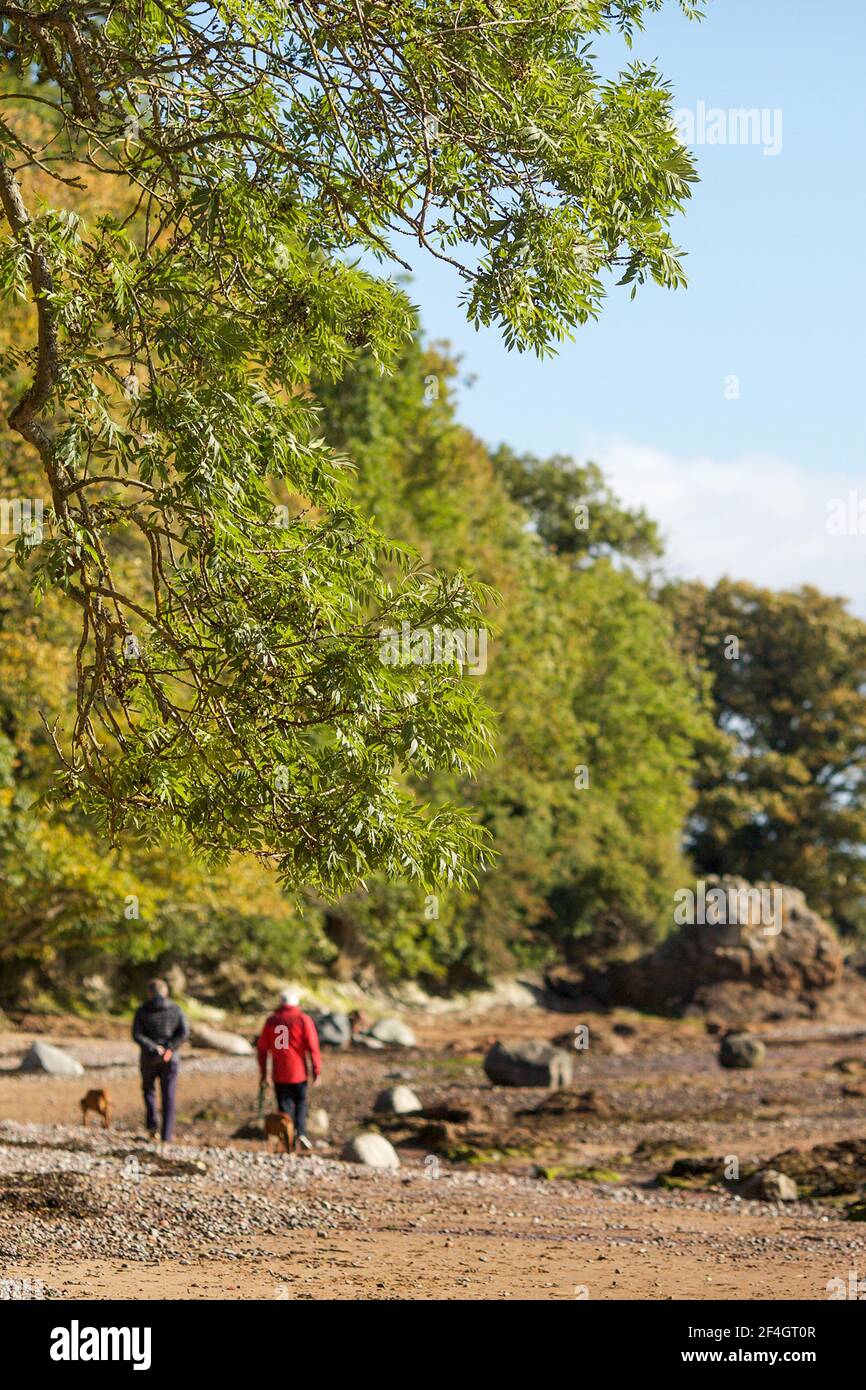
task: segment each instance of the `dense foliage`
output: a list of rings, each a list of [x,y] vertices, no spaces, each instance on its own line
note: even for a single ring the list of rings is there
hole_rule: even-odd
[[[486,611],[487,663],[472,679],[496,713],[498,754],[473,780],[440,774],[415,780],[414,792],[433,806],[459,800],[491,835],[497,857],[475,890],[436,891],[380,876],[328,907],[310,895],[291,900],[252,862],[233,860],[228,871],[209,876],[181,849],[142,850],[126,837],[108,857],[97,833],[76,815],[34,811],[31,800],[49,781],[54,752],[33,710],[42,709],[50,723],[75,679],[72,619],[54,594],[34,610],[22,571],[8,568],[0,580],[6,641],[0,651],[3,726],[10,748],[2,844],[6,954],[40,962],[50,977],[54,959],[95,963],[108,952],[119,960],[178,959],[214,966],[231,953],[253,968],[292,969],[342,956],[344,965],[389,974],[465,980],[523,961],[544,959],[590,941],[595,950],[663,929],[672,892],[686,871],[679,854],[680,829],[689,806],[691,745],[711,732],[674,645],[668,616],[624,563],[658,548],[648,522],[619,505],[594,467],[577,468],[589,522],[580,556],[545,539],[537,520],[553,503],[527,510],[516,480],[530,469],[555,479],[559,472],[488,449],[457,422],[452,388],[459,367],[442,349],[426,350],[413,338],[387,379],[367,357],[338,383],[313,383],[326,439],[354,461],[353,500],[388,532],[402,536],[440,573],[471,572],[498,594]],[[126,917],[129,897],[137,899],[137,916]]]
[[[406,537],[440,569],[471,568],[502,597],[490,613],[489,669],[477,679],[497,716],[497,758],[471,783],[433,780],[433,795],[459,795],[492,833],[498,858],[474,891],[443,895],[434,919],[424,895],[379,886],[373,903],[355,896],[337,905],[341,939],[364,951],[372,943],[384,965],[399,972],[409,950],[415,967],[435,972],[449,966],[479,974],[510,963],[652,935],[666,926],[673,889],[688,871],[679,851],[682,826],[689,807],[693,747],[715,736],[673,638],[670,618],[627,564],[658,555],[659,543],[651,522],[617,502],[596,466],[516,457],[504,448],[492,453],[456,422],[452,388],[458,366],[440,351],[423,352],[416,342],[405,351],[399,371],[384,385],[369,360],[335,385],[316,385],[327,435],[357,463],[357,495],[387,530]],[[566,531],[569,512],[576,541]]]
[[[520,962],[601,952],[666,930],[674,891],[695,871],[792,881],[844,928],[866,928],[862,845],[866,831],[866,626],[815,590],[777,594],[740,584],[656,586],[662,550],[654,521],[614,496],[593,463],[489,449],[457,422],[453,386],[459,367],[444,348],[423,347],[406,290],[391,277],[411,245],[448,262],[471,321],[499,327],[509,346],[542,354],[598,311],[610,284],[683,283],[669,224],[687,200],[695,171],[671,124],[670,91],[655,69],[638,63],[604,77],[590,43],[611,28],[628,37],[663,0],[501,0],[497,3],[211,3],[0,0],[0,416],[0,499],[12,536],[0,586],[0,984],[12,994],[23,976],[67,988],[113,961],[121,977],[176,959],[204,971],[301,971],[315,965],[462,981]],[[457,633],[465,645],[430,660],[430,634]],[[395,634],[401,654],[384,660],[383,632]]]
[[[190,846],[220,864],[239,849],[274,863],[284,883],[337,892],[376,870],[431,883],[468,882],[485,862],[485,839],[465,810],[441,800],[427,808],[407,788],[437,770],[461,780],[477,767],[491,746],[485,711],[457,662],[383,664],[377,636],[382,627],[477,627],[487,596],[457,569],[443,579],[374,527],[346,493],[343,462],[321,441],[304,385],[311,372],[337,379],[360,351],[385,370],[412,329],[408,301],[394,284],[351,259],[359,250],[397,266],[404,238],[454,265],[471,319],[499,325],[509,345],[543,352],[599,309],[610,270],[633,288],[648,277],[672,287],[684,279],[668,225],[688,196],[694,168],[672,125],[670,91],[654,68],[635,63],[613,80],[602,77],[588,41],[614,26],[626,36],[661,0],[506,0],[495,5],[379,0],[370,3],[78,0],[50,9],[33,0],[0,0],[0,54],[18,76],[0,91],[0,300],[30,304],[26,329],[4,359],[15,392],[8,424],[36,456],[47,503],[43,543],[16,549],[37,598],[57,591],[78,611],[75,695],[52,735],[64,773],[57,791],[97,820],[114,842],[123,831]],[[97,207],[107,181],[117,187],[108,212]]]
[[[672,126],[670,91],[654,68],[639,64],[606,78],[589,46],[596,33],[630,34],[663,0],[509,1],[505,4],[323,3],[78,0],[49,9],[31,0],[0,0],[0,299],[4,307],[2,493],[17,539],[0,594],[4,632],[0,821],[5,956],[41,962],[79,947],[131,957],[165,948],[220,938],[248,951],[325,950],[315,922],[298,932],[292,904],[250,856],[309,899],[383,881],[467,893],[489,860],[488,812],[468,784],[491,751],[489,717],[464,659],[382,661],[381,629],[479,631],[493,600],[477,573],[512,584],[515,624],[534,634],[528,596],[560,582],[536,571],[524,516],[503,487],[492,491],[505,529],[480,542],[473,520],[440,545],[426,544],[427,516],[398,518],[396,492],[413,473],[408,457],[374,480],[391,506],[348,482],[345,459],[323,438],[307,384],[372,371],[380,387],[412,338],[414,320],[403,290],[370,267],[403,265],[405,239],[450,263],[471,320],[499,325],[509,346],[543,353],[599,309],[610,281],[683,283],[668,225],[687,199],[695,171]],[[428,929],[418,952],[383,926],[372,950],[392,969],[441,969],[470,952],[475,933]],[[431,486],[442,486],[448,446],[437,436]],[[485,450],[462,436],[452,467],[467,447],[489,473]],[[38,535],[13,510],[39,507]],[[516,540],[508,565],[499,563],[506,532]],[[400,519],[391,539],[371,518]],[[249,882],[246,907],[232,890]]]

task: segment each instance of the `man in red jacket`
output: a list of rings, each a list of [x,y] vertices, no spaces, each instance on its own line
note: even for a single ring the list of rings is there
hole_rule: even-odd
[[[321,1062],[318,1036],[313,1020],[299,1009],[299,993],[285,989],[281,995],[279,1008],[269,1016],[257,1041],[258,1060],[262,1081],[266,1082],[268,1055],[272,1057],[272,1077],[279,1110],[292,1118],[297,1142],[308,1151],[312,1146],[305,1133],[307,1104],[308,1069],[312,1071],[313,1085],[319,1081]]]

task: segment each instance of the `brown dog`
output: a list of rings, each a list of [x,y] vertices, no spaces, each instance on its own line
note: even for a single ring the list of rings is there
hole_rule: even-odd
[[[272,1112],[265,1115],[264,1122],[267,1146],[271,1149],[271,1140],[276,1137],[279,1149],[280,1146],[287,1155],[293,1151],[294,1143],[294,1125],[291,1117],[281,1112]]]
[[[358,1035],[366,1032],[370,1025],[370,1020],[362,1011],[357,1009],[351,1011],[348,1015],[350,1026],[352,1040]]]
[[[82,1114],[82,1124],[87,1125],[87,1113],[91,1110],[102,1117],[103,1128],[107,1129],[110,1124],[110,1114],[111,1106],[109,1094],[105,1089],[92,1089],[86,1093],[80,1102]]]

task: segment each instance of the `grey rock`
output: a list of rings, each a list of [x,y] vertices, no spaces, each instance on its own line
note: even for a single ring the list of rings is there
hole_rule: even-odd
[[[721,1041],[719,1051],[719,1061],[721,1066],[728,1069],[746,1069],[760,1066],[766,1058],[766,1047],[760,1039],[745,1034],[729,1033]]]
[[[497,1085],[521,1087],[543,1087],[568,1088],[573,1082],[573,1060],[570,1054],[552,1044],[538,1040],[527,1040],[510,1043],[495,1042],[484,1059],[484,1070],[491,1082]]]
[[[366,1132],[357,1135],[346,1143],[341,1154],[343,1160],[378,1169],[396,1169],[400,1167],[400,1159],[390,1142],[383,1136],[374,1132]]]
[[[385,1089],[378,1094],[374,1103],[373,1110],[375,1114],[410,1114],[420,1112],[423,1108],[420,1101],[411,1088],[403,1084]]]
[[[190,1027],[190,1041],[195,1045],[209,1048],[228,1055],[241,1056],[251,1056],[254,1052],[254,1048],[247,1039],[239,1035],[214,1028],[207,1024],[199,1022]]]
[[[43,1042],[39,1041],[33,1043],[20,1064],[20,1071],[27,1073],[43,1073],[59,1076],[80,1076],[84,1074],[84,1068],[81,1063],[60,1049]]]
[[[386,1018],[376,1021],[368,1031],[369,1036],[388,1046],[415,1047],[417,1044],[415,1036],[411,1028],[401,1020],[394,1018]]]
[[[164,973],[164,977],[169,987],[171,994],[176,997],[187,994],[187,979],[182,967],[175,963],[170,966]]]
[[[795,1181],[777,1170],[769,1169],[753,1174],[741,1184],[740,1191],[742,1195],[750,1199],[771,1202],[786,1202],[798,1200],[798,1189]]]
[[[330,1119],[327,1111],[321,1107],[316,1107],[309,1112],[307,1123],[307,1131],[309,1136],[315,1138],[327,1138],[330,1131]]]
[[[81,982],[81,993],[93,1004],[105,1006],[111,995],[111,987],[102,974],[97,973],[88,976],[84,976]]]
[[[338,1048],[348,1047],[352,1039],[352,1032],[350,1019],[347,1014],[334,1012],[320,1012],[312,1015],[317,1031],[320,1043],[324,1046]]]

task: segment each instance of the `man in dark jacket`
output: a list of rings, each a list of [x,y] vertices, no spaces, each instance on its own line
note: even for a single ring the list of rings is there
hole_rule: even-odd
[[[173,1137],[175,1118],[175,1098],[178,1073],[177,1050],[188,1035],[188,1026],[182,1010],[168,998],[169,991],[165,980],[156,979],[148,982],[146,1000],[135,1013],[131,1035],[140,1048],[140,1065],[145,1106],[145,1122],[149,1138],[154,1139],[157,1133],[156,1084],[160,1085],[162,1115],[161,1139],[167,1144]]]
[[[297,1143],[307,1151],[312,1147],[305,1133],[306,1119],[308,1074],[312,1074],[313,1085],[318,1082],[321,1069],[321,1060],[318,1034],[313,1020],[299,1008],[299,996],[295,990],[283,990],[279,1008],[267,1019],[256,1044],[262,1084],[266,1083],[268,1058],[271,1057],[273,1083],[279,1110],[291,1116],[294,1123]]]

